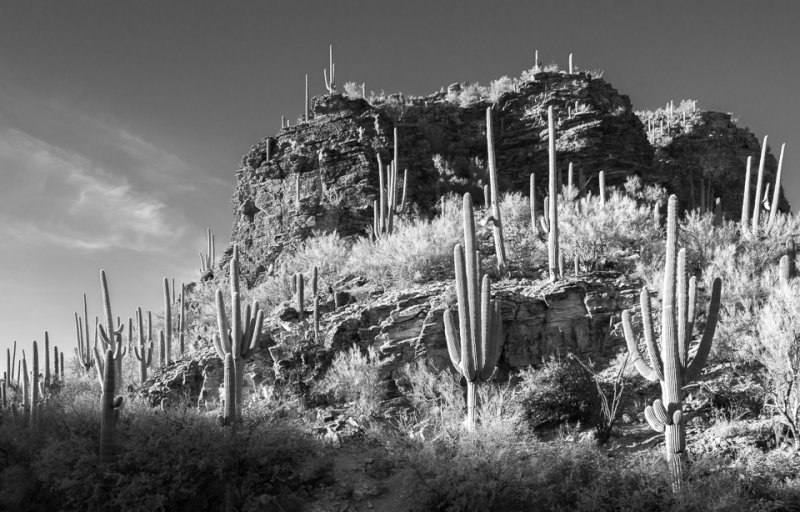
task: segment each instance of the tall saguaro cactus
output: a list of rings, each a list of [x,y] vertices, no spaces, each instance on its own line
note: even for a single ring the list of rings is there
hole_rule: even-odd
[[[32,376],[30,412],[30,429],[35,430],[38,424],[38,418],[40,395],[40,391],[39,386],[40,382],[39,377],[39,361],[38,346],[36,341],[33,341],[33,346],[32,359],[33,363]]]
[[[116,370],[114,360],[114,354],[111,349],[107,349],[103,361],[104,375],[102,383],[101,412],[101,428],[99,457],[101,463],[108,463],[113,462],[115,454],[114,451],[114,436],[119,415],[119,411],[123,400],[122,396],[114,397],[114,391],[117,386],[116,379]]]
[[[114,318],[111,310],[111,306],[106,275],[104,270],[101,270],[101,292],[103,303],[105,322],[105,327],[101,324],[96,324],[98,335],[96,336],[94,349],[97,366],[98,379],[102,384],[104,379],[103,354],[108,349],[113,350],[114,361],[117,366],[117,376],[114,381],[117,385],[122,386],[122,374],[121,376],[122,361],[127,352],[127,347],[122,345],[122,332],[125,326],[121,324],[116,328],[114,326]],[[102,351],[99,345],[102,345]]]
[[[325,86],[329,94],[333,94],[336,88],[335,83],[335,63],[333,62],[332,49],[332,43],[329,47],[329,61],[330,77],[328,74],[328,70],[324,68],[324,74]]]
[[[762,145],[757,179],[756,188],[756,194],[753,208],[752,225],[753,232],[757,233],[759,226],[761,206],[762,188],[764,177],[764,171],[768,137],[765,135]]]
[[[223,410],[222,421],[224,425],[230,425],[235,430],[241,410],[241,395],[244,373],[244,367],[243,358],[247,357],[256,346],[263,322],[263,313],[259,308],[258,302],[254,302],[252,307],[248,304],[245,309],[244,318],[242,318],[239,282],[239,269],[238,246],[234,245],[233,256],[230,262],[231,314],[230,324],[226,315],[224,302],[221,290],[217,290],[216,297],[218,333],[214,338],[214,345],[218,355],[224,362],[225,401]]]
[[[470,430],[474,429],[475,423],[476,395],[476,384],[487,381],[492,377],[500,354],[501,342],[501,318],[498,302],[490,299],[490,282],[488,276],[481,277],[480,262],[476,237],[471,196],[467,193],[463,198],[464,248],[458,243],[454,248],[454,259],[458,304],[459,328],[457,332],[450,309],[444,311],[445,332],[451,363],[467,380],[467,425]]]
[[[90,335],[88,321],[88,312],[86,294],[83,295],[84,309],[84,315],[82,319],[75,312],[75,318],[77,334],[77,346],[75,349],[77,359],[84,371],[89,372],[91,368],[94,364],[92,348],[90,341]]]
[[[153,343],[149,333],[146,339],[143,324],[143,317],[141,307],[137,308],[136,316],[138,327],[138,335],[139,339],[138,346],[134,347],[135,356],[139,362],[140,370],[140,381],[143,385],[147,378],[147,370],[152,362]]]
[[[770,209],[770,213],[767,227],[770,228],[774,223],[777,213],[780,194],[782,171],[785,148],[785,143],[781,145],[780,155],[778,162],[778,166],[775,181],[775,185]]]
[[[677,199],[673,194],[668,201],[666,258],[662,294],[662,307],[660,352],[654,335],[649,296],[645,288],[640,294],[644,337],[650,363],[646,363],[639,350],[632,326],[630,310],[623,312],[622,319],[628,349],[637,370],[648,380],[660,383],[663,396],[645,409],[645,416],[654,430],[665,434],[666,458],[673,481],[673,490],[679,491],[682,485],[685,442],[685,422],[682,411],[682,388],[700,375],[710,350],[716,326],[720,304],[722,280],[718,277],[713,281],[711,298],[704,332],[691,361],[689,355],[695,316],[696,286],[694,276],[687,282],[685,249],[677,250],[677,221],[676,217]]]
[[[487,107],[486,112],[486,130],[488,159],[492,216],[492,226],[498,267],[501,273],[505,273],[507,266],[499,198],[495,151],[494,146],[491,107]]]
[[[555,131],[554,120],[553,107],[549,105],[548,110],[549,184],[549,193],[548,232],[548,265],[550,281],[555,282],[559,277],[558,265],[559,259],[559,241],[557,200],[558,186],[556,178],[556,171]]]
[[[740,223],[740,227],[743,231],[748,229],[749,220],[750,200],[751,190],[750,192],[751,184],[751,174],[752,156],[747,156],[745,183],[743,193],[743,202]]]
[[[165,358],[161,362],[161,366],[168,366],[172,361],[172,349],[173,321],[171,303],[170,288],[168,279],[165,277],[163,282],[164,286],[164,302],[165,314],[164,318],[165,324],[165,353],[164,351]]]

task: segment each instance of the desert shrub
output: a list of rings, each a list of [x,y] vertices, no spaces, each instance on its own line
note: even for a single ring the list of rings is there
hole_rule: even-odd
[[[581,367],[578,363],[570,359],[552,357],[537,368],[531,367],[523,370],[517,375],[520,380],[518,387],[519,399],[532,428],[557,424],[564,421],[586,420],[591,417],[592,411],[591,406],[596,392],[593,380]]]
[[[362,97],[361,92],[361,85],[353,81],[349,81],[344,84],[344,92],[347,97],[351,99],[358,99]]]
[[[653,241],[661,239],[660,230],[654,225],[652,208],[638,205],[635,200],[614,190],[609,195],[605,205],[601,204],[598,196],[590,195],[575,201],[560,201],[559,206],[559,224],[561,249],[565,254],[565,263],[577,255],[581,264],[591,268],[601,268],[612,262],[625,269],[624,259],[637,258],[651,259],[660,247]]]
[[[787,430],[793,439],[795,450],[800,450],[800,377],[800,303],[797,299],[800,288],[800,284],[795,280],[789,284],[777,286],[759,313],[758,334],[748,340],[751,344],[751,349],[757,359],[766,369],[768,377],[768,387],[769,399],[767,404],[773,411],[773,418],[782,425],[781,430]]]
[[[533,231],[531,226],[530,207],[529,199],[518,192],[510,192],[501,197],[500,207],[503,224],[503,232],[507,257],[511,261],[519,265],[537,267],[546,265],[547,260],[546,245],[537,237],[533,237]]]
[[[465,398],[463,390],[459,383],[459,376],[452,371],[446,370],[435,370],[427,362],[419,361],[415,363],[406,364],[400,371],[396,382],[402,393],[409,401],[414,411],[414,417],[410,418],[412,433],[422,433],[423,438],[428,432],[428,437],[458,429],[465,416]]]
[[[355,411],[364,416],[370,416],[377,411],[386,391],[386,383],[381,374],[380,368],[379,353],[375,348],[369,347],[363,352],[358,346],[353,346],[349,350],[338,353],[323,378],[318,385],[318,391],[327,394],[335,401],[352,405]]]
[[[666,190],[661,186],[653,184],[649,184],[645,185],[642,180],[638,175],[632,175],[627,178],[624,185],[625,193],[629,196],[641,202],[650,206],[659,205],[665,205],[668,197]]]
[[[700,274],[710,263],[714,258],[715,251],[719,248],[729,246],[736,243],[739,237],[737,223],[725,222],[720,226],[714,226],[714,213],[701,214],[695,209],[686,215],[679,223],[679,234],[678,239],[679,247],[686,248],[687,262],[687,269],[691,275]]]
[[[483,100],[488,97],[488,89],[478,83],[468,83],[459,91],[450,91],[447,96],[446,100],[457,104],[463,108],[465,108]]]
[[[65,384],[61,394],[51,397],[43,408],[38,432],[3,421],[0,425],[0,450],[4,455],[0,469],[0,510],[58,510],[73,511],[120,510],[220,510],[229,484],[236,509],[256,509],[260,502],[275,506],[292,498],[303,484],[298,472],[299,465],[314,448],[313,443],[291,423],[269,414],[253,418],[245,411],[243,426],[235,436],[217,426],[215,418],[190,408],[152,409],[142,400],[126,397],[121,413],[115,443],[116,461],[100,466],[97,455],[100,427],[99,392],[93,381],[89,378]]]
[[[493,103],[498,101],[500,97],[504,94],[515,90],[515,81],[507,76],[502,76],[501,78],[491,81],[490,84],[488,94],[489,100]]]
[[[446,201],[446,208],[444,214],[429,220],[418,219],[414,220],[399,219],[396,223],[394,231],[391,235],[382,237],[374,241],[364,238],[355,242],[345,267],[346,272],[363,276],[374,282],[386,287],[402,287],[452,275],[453,246],[462,240],[461,201]]]

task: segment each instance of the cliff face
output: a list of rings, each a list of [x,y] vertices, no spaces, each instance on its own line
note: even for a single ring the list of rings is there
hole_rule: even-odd
[[[761,143],[749,129],[738,127],[729,113],[699,111],[685,104],[677,109],[640,113],[643,123],[652,127],[648,134],[655,151],[654,165],[649,175],[649,181],[661,183],[668,190],[678,194],[681,207],[690,209],[708,207],[708,201],[720,197],[723,213],[729,219],[739,219],[741,215],[747,156],[752,156],[750,203],[752,208],[761,149]],[[764,186],[769,182],[773,188],[777,167],[777,159],[768,151],[765,159]],[[788,212],[790,207],[781,189],[779,210]],[[769,202],[773,198],[770,191]]]
[[[627,175],[650,170],[654,153],[628,99],[602,80],[584,74],[538,73],[533,81],[522,82],[517,90],[504,93],[493,105],[483,100],[463,106],[453,101],[464,86],[454,83],[447,91],[421,98],[409,99],[396,95],[372,104],[338,95],[316,97],[313,101],[313,119],[285,129],[252,147],[237,172],[232,240],[239,244],[244,278],[254,285],[283,250],[290,251],[314,231],[338,231],[341,236],[365,234],[372,221],[372,201],[378,197],[377,154],[388,164],[393,154],[393,129],[397,127],[399,139],[399,170],[408,169],[408,199],[422,215],[432,214],[434,205],[444,192],[473,192],[473,197],[482,198],[480,187],[487,182],[486,107],[492,107],[500,189],[527,191],[530,172],[538,174],[540,199],[546,190],[547,160],[547,107],[553,105],[556,116],[558,167],[565,171],[570,161],[589,189],[596,190],[598,172],[605,169],[608,185],[621,185]]]

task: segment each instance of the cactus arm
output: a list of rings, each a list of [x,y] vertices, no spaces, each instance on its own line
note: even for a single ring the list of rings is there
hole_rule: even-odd
[[[692,276],[689,281],[688,301],[687,324],[686,331],[688,336],[687,345],[687,350],[692,338],[694,327],[694,323],[696,316],[696,277]],[[688,354],[687,359],[688,361]]]
[[[456,336],[456,331],[451,312],[448,308],[444,312],[443,317],[445,329],[445,335],[447,343],[449,357],[452,365],[460,372],[461,367],[460,340]]]
[[[464,249],[467,290],[467,310],[470,320],[470,328],[468,340],[462,339],[462,363],[468,382],[475,379],[477,368],[477,349],[481,323],[480,318],[480,287],[476,255],[477,245],[475,237],[475,230],[471,195],[465,193],[463,203],[463,222],[465,238],[465,245]]]
[[[482,348],[484,352],[483,360],[484,362],[480,374],[481,380],[486,381],[490,380],[493,375],[500,355],[501,343],[502,319],[501,319],[499,303],[496,300],[491,302],[491,321],[492,323],[488,340]]]
[[[494,309],[491,300],[489,275],[484,275],[482,279],[480,297],[481,295],[481,315],[482,321],[480,327],[480,336],[478,342],[476,357],[476,368],[478,372],[482,374],[485,366],[491,356],[491,345],[497,342],[492,337],[494,327],[495,327],[492,315]]]
[[[225,312],[224,302],[221,290],[217,290],[216,297],[218,332],[218,337],[221,342],[221,345],[223,349],[222,353],[227,353],[231,351],[230,333],[229,324]]]
[[[749,218],[750,201],[751,175],[752,157],[748,155],[746,166],[746,171],[745,184],[743,194],[743,202],[740,223],[741,230],[746,230],[748,226]]]
[[[248,336],[243,339],[247,343],[243,350],[242,357],[246,357],[257,347],[260,333],[263,325],[264,317],[263,311],[259,310],[258,307],[254,308],[257,312],[255,319],[253,320],[253,324],[249,331]]]
[[[655,431],[661,433],[665,432],[666,425],[662,421],[657,418],[653,407],[647,406],[644,413],[647,421],[651,428]]]
[[[722,280],[718,276],[713,282],[711,299],[708,311],[706,324],[704,332],[693,359],[686,369],[684,376],[684,384],[688,384],[698,377],[707,359],[711,346],[716,327],[720,307]]]
[[[684,248],[681,248],[678,253],[677,266],[677,324],[678,354],[681,369],[686,367],[688,351],[688,347],[691,335],[691,330],[687,334],[688,320],[688,291],[686,279],[686,252]]]
[[[644,337],[646,346],[651,363],[651,367],[658,381],[664,380],[663,371],[663,366],[657,343],[655,339],[652,318],[652,314],[649,294],[646,289],[643,289],[640,295],[640,303],[642,311],[642,320]]]
[[[228,353],[221,342],[218,333],[213,336],[214,347],[218,356],[224,360]]]
[[[631,355],[632,361],[635,367],[643,377],[652,382],[658,382],[659,380],[654,371],[644,360],[637,345],[630,318],[630,312],[626,310],[622,313],[623,329],[628,350]]]
[[[456,343],[455,351],[458,355],[455,366],[459,369],[464,356],[464,352],[460,350],[461,343],[470,337],[470,324],[471,318],[468,312],[468,306],[469,302],[468,297],[467,276],[466,265],[463,248],[460,244],[456,244],[454,248],[454,258],[459,320],[459,335],[458,342],[455,342],[455,337],[453,336],[454,343]],[[451,354],[451,360],[453,359]]]
[[[531,225],[534,237],[538,234],[538,230],[537,217],[535,206],[536,206],[535,185],[535,174],[531,173],[529,180],[529,203],[531,219]]]
[[[241,303],[239,293],[237,292],[232,295],[231,330],[231,351],[234,355],[234,358],[239,357],[242,351],[241,311]]]

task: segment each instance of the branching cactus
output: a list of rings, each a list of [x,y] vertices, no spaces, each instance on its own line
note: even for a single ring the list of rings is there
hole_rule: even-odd
[[[332,51],[332,44],[329,47],[329,63],[330,75],[328,74],[328,70],[324,68],[324,74],[325,86],[329,94],[333,94],[336,90],[335,81],[335,63],[333,62]]]
[[[476,237],[471,196],[467,192],[463,200],[464,248],[458,243],[454,249],[454,258],[458,304],[458,312],[459,322],[457,331],[450,309],[444,311],[445,332],[451,364],[463,375],[467,382],[467,426],[471,431],[475,425],[476,393],[476,384],[490,380],[493,375],[500,354],[501,344],[501,319],[498,301],[490,300],[490,282],[488,276],[481,277],[480,262]]]
[[[379,179],[379,197],[374,203],[374,211],[373,232],[376,239],[385,234],[392,234],[394,226],[394,216],[403,212],[406,206],[407,180],[408,174],[406,169],[404,176],[403,189],[400,207],[398,209],[396,193],[397,185],[397,163],[393,161],[389,166],[384,167],[380,154],[377,155]],[[395,128],[395,147],[398,143],[397,138],[397,131]]]
[[[143,318],[140,306],[137,310],[136,315],[138,326],[138,333],[139,339],[138,346],[134,347],[135,356],[139,362],[140,374],[140,381],[143,385],[147,379],[147,368],[151,365],[153,348],[152,340],[149,336],[145,339],[145,334],[143,326]]]
[[[115,330],[110,300],[106,275],[104,270],[101,270],[101,291],[103,303],[105,322],[105,327],[101,324],[96,324],[98,336],[96,335],[94,348],[98,379],[102,385],[104,377],[103,359],[103,353],[109,349],[113,350],[115,364],[117,365],[117,378],[113,381],[121,386],[122,380],[121,375],[122,361],[127,352],[127,347],[123,346],[122,341],[122,333],[124,326],[120,324]],[[99,347],[102,343],[102,349]]]
[[[486,130],[488,159],[490,186],[491,214],[493,234],[498,267],[501,273],[505,273],[507,269],[507,264],[503,233],[503,227],[500,208],[496,163],[491,112],[491,107],[487,107],[486,112]]]
[[[76,311],[75,317],[77,336],[77,341],[78,345],[75,349],[76,357],[84,371],[89,372],[94,363],[92,349],[90,341],[90,337],[88,321],[88,312],[86,294],[84,294],[84,316],[82,320]]]
[[[103,359],[104,377],[102,383],[101,412],[101,428],[99,458],[101,463],[105,464],[113,462],[115,457],[114,446],[114,436],[119,415],[119,411],[123,400],[122,396],[114,397],[114,392],[117,386],[114,354],[111,349],[107,349]]]
[[[662,294],[662,310],[660,351],[654,335],[649,296],[646,288],[641,291],[641,304],[644,338],[650,362],[646,362],[640,353],[632,327],[630,310],[623,312],[622,319],[628,349],[637,370],[648,380],[660,383],[663,396],[645,409],[645,416],[654,431],[665,433],[666,459],[672,476],[673,490],[678,491],[682,488],[685,441],[685,421],[682,410],[682,388],[699,376],[710,350],[719,312],[722,281],[717,277],[713,283],[705,329],[691,360],[689,346],[691,342],[695,318],[696,282],[694,276],[687,282],[685,249],[677,250],[677,221],[676,217],[677,199],[673,194],[668,202],[666,258]]]
[[[257,302],[246,306],[244,315],[242,319],[239,283],[239,269],[238,246],[234,245],[233,256],[230,263],[231,303],[231,322],[228,322],[221,290],[217,290],[216,297],[218,329],[218,333],[214,338],[214,345],[218,355],[225,364],[225,394],[222,421],[223,425],[230,425],[235,430],[241,410],[241,393],[244,375],[244,367],[243,358],[247,357],[256,346],[263,322],[263,314]]]
[[[207,231],[207,254],[200,253],[201,273],[202,274],[212,271],[215,264],[215,240],[210,228]],[[268,142],[266,147],[269,147]]]

